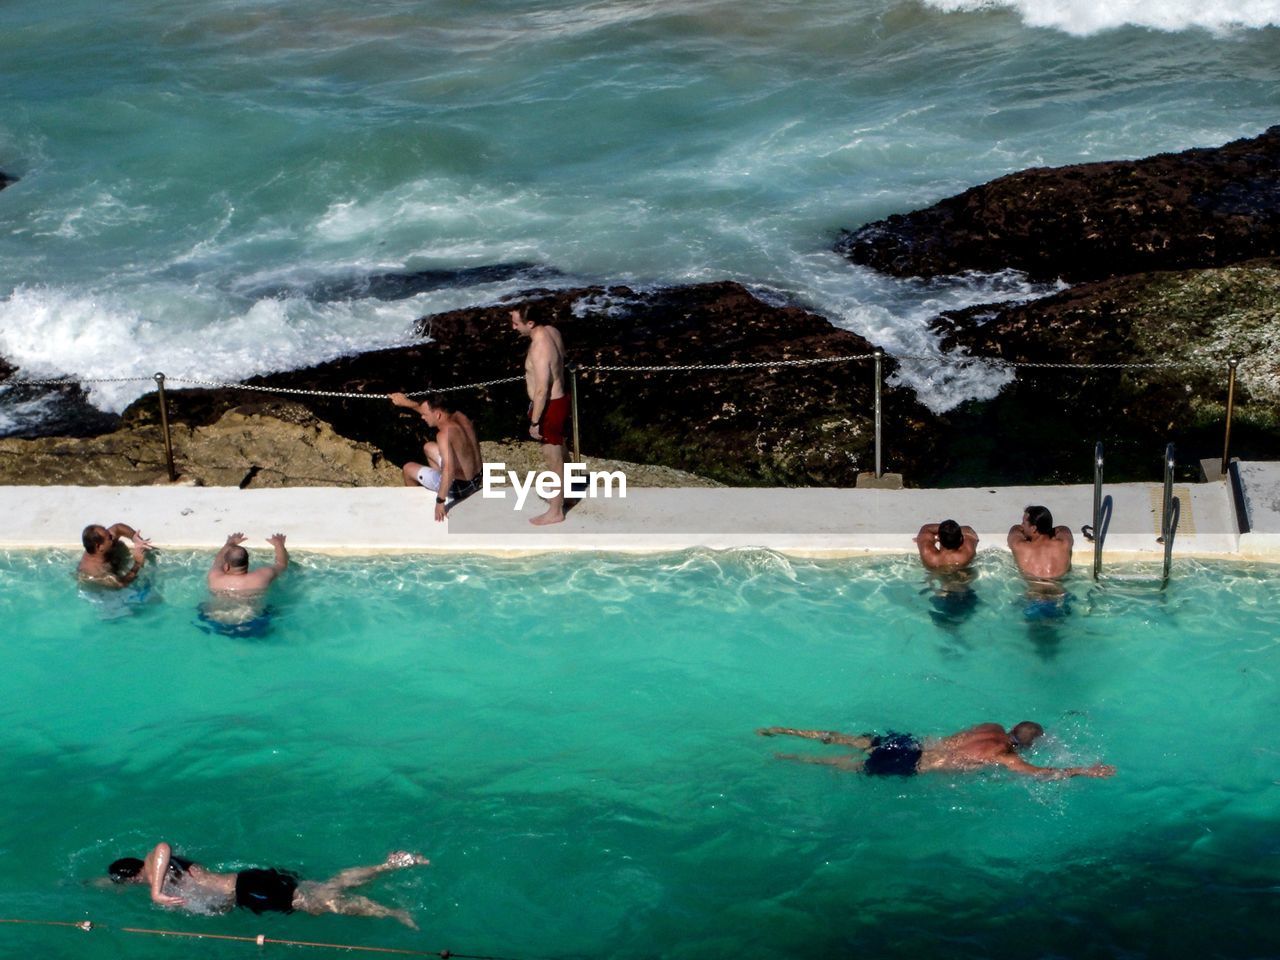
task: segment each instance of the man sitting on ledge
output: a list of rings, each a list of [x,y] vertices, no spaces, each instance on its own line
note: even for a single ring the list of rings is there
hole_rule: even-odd
[[[992,722],[979,724],[946,737],[920,740],[908,734],[899,733],[852,735],[831,731],[770,727],[756,730],[762,736],[789,735],[852,747],[866,753],[866,760],[856,760],[849,756],[823,757],[812,755],[778,754],[778,758],[833,766],[870,775],[893,775],[908,776],[924,772],[947,771],[969,772],[991,765],[1002,766],[1016,773],[1044,779],[1062,779],[1079,776],[1100,778],[1113,776],[1115,767],[1100,764],[1084,767],[1037,767],[1023,760],[1017,752],[1030,745],[1045,732],[1040,724],[1024,720],[1007,732],[1001,725]]]
[[[404,485],[410,487],[420,485],[436,493],[435,521],[445,520],[447,507],[479,491],[482,485],[482,461],[479,444],[473,424],[463,413],[454,410],[443,394],[435,393],[428,396],[420,403],[415,403],[402,393],[393,393],[388,396],[394,405],[416,411],[428,426],[437,430],[436,440],[425,443],[423,449],[426,463],[408,462],[403,466]]]
[[[116,523],[109,527],[93,524],[86,526],[82,532],[82,541],[85,552],[78,564],[77,577],[82,581],[110,589],[120,589],[132,583],[143,569],[147,552],[153,549],[152,544],[133,528],[123,523]],[[131,569],[121,572],[122,546],[121,538],[127,538],[130,542],[129,552],[132,556],[133,564]]]

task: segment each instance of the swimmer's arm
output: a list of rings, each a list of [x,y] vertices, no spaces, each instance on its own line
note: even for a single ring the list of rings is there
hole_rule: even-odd
[[[152,872],[150,888],[152,901],[158,905],[167,906],[178,906],[185,903],[185,898],[163,893],[162,889],[171,857],[171,850],[170,845],[163,841],[157,844],[149,858],[152,862]]]
[[[1023,533],[1020,525],[1014,525],[1009,531],[1007,539],[1007,543],[1010,549],[1016,552],[1018,546],[1027,543],[1027,538]]]
[[[273,547],[275,552],[274,559],[274,563],[272,569],[275,575],[282,573],[287,568],[289,561],[289,555],[285,545],[285,535],[281,533],[277,533],[266,539]]]
[[[1038,767],[1028,763],[1020,757],[1011,754],[998,757],[995,762],[1017,773],[1042,779],[1066,779],[1078,776],[1101,778],[1113,776],[1116,771],[1114,766],[1099,764],[1086,767],[1067,767],[1063,768],[1045,767]]]
[[[971,541],[975,545],[980,541],[977,532],[970,526],[962,526],[961,531],[964,538]]]
[[[1073,545],[1074,540],[1073,535],[1069,527],[1064,526],[1058,526],[1055,530],[1055,539],[1063,540],[1069,546]]]
[[[922,562],[927,567],[933,567],[936,562],[936,557],[939,551],[936,542],[939,523],[927,523],[922,526],[914,539]]]
[[[116,523],[107,529],[116,538],[124,537],[131,540],[135,539],[138,535],[136,530],[127,524],[123,523]]]

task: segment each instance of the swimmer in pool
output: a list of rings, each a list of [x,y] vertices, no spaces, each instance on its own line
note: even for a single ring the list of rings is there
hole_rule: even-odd
[[[148,884],[153,902],[163,907],[185,908],[190,912],[219,913],[243,906],[257,914],[269,911],[288,913],[296,910],[315,915],[330,913],[354,916],[391,917],[414,929],[418,927],[407,911],[392,909],[362,896],[348,893],[350,889],[365,884],[380,874],[417,865],[429,865],[429,860],[419,854],[401,851],[391,853],[382,864],[345,869],[325,882],[300,881],[293,873],[272,869],[250,869],[232,873],[216,873],[173,853],[169,844],[161,841],[144,859],[122,858],[108,865],[108,875],[115,884]]]
[[[136,579],[143,569],[147,552],[153,549],[151,542],[127,524],[116,523],[109,527],[93,524],[85,527],[82,533],[82,542],[85,551],[77,567],[77,577],[83,582],[109,589],[120,589],[129,585]],[[130,541],[128,552],[132,557],[133,563],[131,568],[125,570],[122,563],[125,552],[122,538]]]
[[[1011,527],[1008,536],[1008,545],[1023,576],[1029,581],[1055,581],[1070,571],[1073,537],[1069,528],[1061,525],[1055,527],[1050,511],[1045,506],[1032,505],[1025,508],[1021,523]]]
[[[771,727],[756,730],[762,736],[789,735],[852,747],[867,754],[863,761],[849,756],[826,757],[779,754],[779,758],[833,766],[870,775],[912,775],[925,772],[948,771],[968,772],[992,765],[1002,766],[1016,773],[1043,779],[1064,779],[1078,776],[1104,778],[1115,774],[1114,766],[1099,764],[1086,767],[1037,767],[1025,761],[1017,752],[1031,745],[1044,731],[1040,724],[1024,720],[1008,731],[997,723],[982,723],[943,738],[918,739],[908,734],[890,732],[884,735],[850,735],[832,731]]]
[[[422,486],[436,494],[434,518],[437,522],[445,520],[447,508],[480,490],[482,483],[482,458],[475,428],[468,417],[455,409],[443,393],[430,394],[420,403],[415,403],[402,393],[392,393],[387,397],[394,405],[415,411],[428,426],[436,430],[436,440],[424,443],[423,451],[426,463],[406,462],[402,469],[405,487]]]
[[[925,568],[933,572],[950,573],[968,567],[974,558],[979,538],[972,527],[959,525],[956,521],[949,519],[938,523],[927,523],[922,526],[914,540],[917,545],[921,561]]]
[[[237,532],[228,536],[226,542],[214,558],[206,579],[213,598],[204,606],[204,616],[216,623],[230,626],[247,624],[263,615],[265,598],[268,589],[277,576],[287,568],[289,561],[284,534],[277,533],[266,539],[274,548],[274,563],[270,566],[262,566],[250,572],[248,551],[240,545],[247,539],[242,533]]]

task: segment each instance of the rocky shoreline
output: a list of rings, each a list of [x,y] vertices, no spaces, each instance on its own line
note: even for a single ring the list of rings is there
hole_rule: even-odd
[[[884,395],[885,469],[902,472],[909,484],[946,486],[1085,480],[1095,439],[1107,441],[1110,479],[1155,479],[1165,442],[1177,442],[1183,464],[1221,454],[1227,359],[1241,358],[1232,452],[1252,458],[1280,458],[1280,372],[1275,361],[1280,310],[1280,126],[1254,139],[1142,160],[1031,170],[1001,178],[929,207],[842,234],[837,247],[855,262],[904,277],[1018,269],[1037,279],[1063,278],[1076,285],[1052,297],[941,314],[933,323],[947,356],[1064,363],[1137,364],[1120,369],[1021,372],[996,398],[935,415],[909,389],[893,385],[894,360],[886,358]],[[488,381],[520,374],[523,345],[508,328],[507,311],[517,303],[540,302],[562,330],[578,375],[582,450],[633,464],[650,463],[731,484],[849,486],[874,464],[872,366],[866,360],[711,372],[599,371],[593,367],[733,364],[866,356],[874,345],[796,304],[768,302],[737,283],[721,282],[639,292],[622,286],[527,290],[511,301],[423,317],[416,332],[431,342],[371,352],[250,380],[249,385],[369,394],[373,397],[274,396],[238,390],[170,390],[170,416],[192,482],[240,485],[398,483],[395,464],[416,456],[423,438],[420,423],[381,400],[385,393]],[[159,450],[155,396],[140,399],[116,419],[91,410],[77,387],[20,387],[36,396],[55,388],[65,415],[55,438],[0,440],[0,482],[146,483],[164,479],[163,461],[141,451]],[[518,382],[457,392],[457,405],[475,419],[482,440],[515,443],[523,439],[525,388]],[[367,277],[366,287],[417,291],[445,281],[435,274]],[[535,281],[555,275],[524,264],[494,267]],[[15,372],[0,358],[0,377]]]

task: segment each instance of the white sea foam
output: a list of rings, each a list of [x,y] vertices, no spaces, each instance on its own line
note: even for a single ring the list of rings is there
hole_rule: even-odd
[[[1170,32],[1199,28],[1223,35],[1238,29],[1257,29],[1280,26],[1280,0],[1160,0],[1156,3],[1149,0],[925,0],[927,5],[945,12],[975,11],[1004,8],[1013,9],[1028,26],[1054,28],[1074,35],[1083,36],[1124,26],[1135,26]]]

